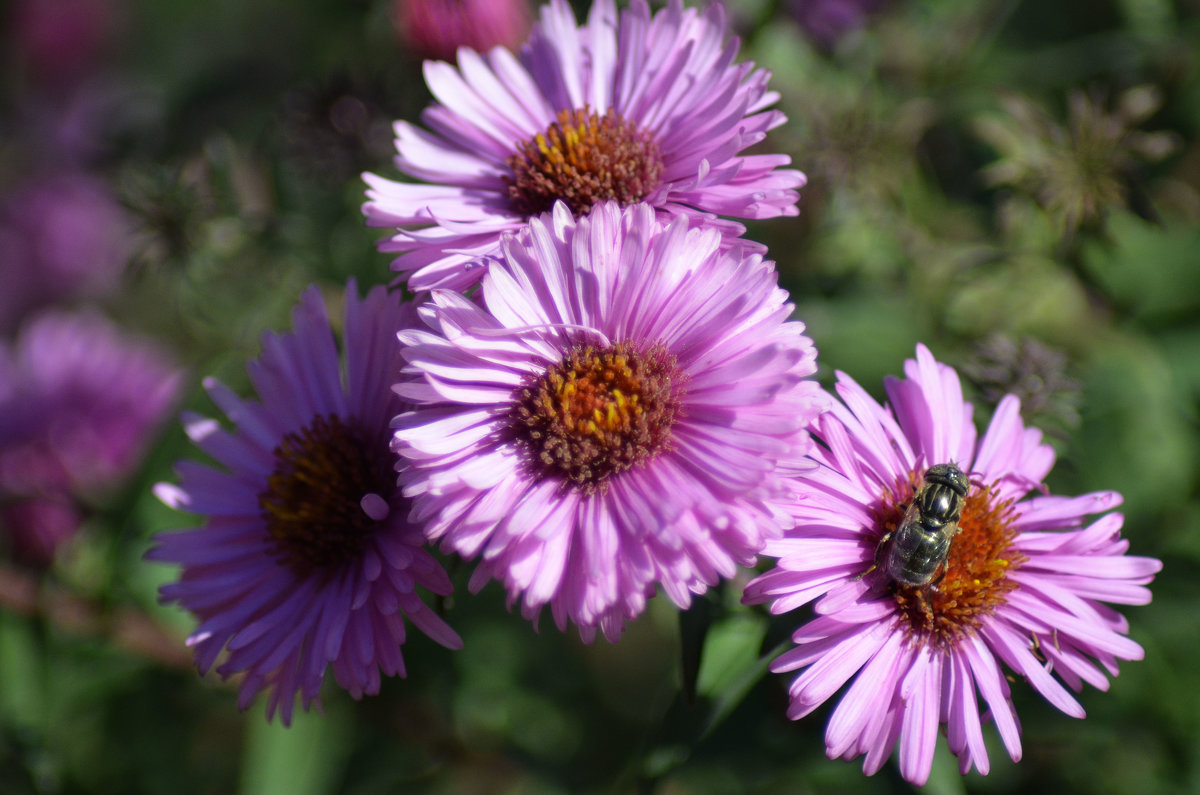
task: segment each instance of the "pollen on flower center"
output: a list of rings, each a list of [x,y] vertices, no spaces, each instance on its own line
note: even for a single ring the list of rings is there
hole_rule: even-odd
[[[1012,501],[1000,501],[990,487],[973,486],[964,499],[958,532],[954,536],[943,571],[930,585],[910,586],[892,582],[889,586],[900,613],[906,620],[914,637],[922,642],[947,645],[976,628],[983,617],[1005,602],[1005,595],[1018,586],[1008,575],[1026,559],[1011,546],[1017,534],[1012,525]],[[894,531],[904,517],[906,503],[885,499],[879,524],[883,532]],[[912,486],[910,482],[907,492],[911,500]]]
[[[365,495],[389,495],[394,487],[394,477],[388,457],[368,444],[363,434],[334,415],[315,417],[311,424],[300,431],[287,434],[275,450],[275,471],[267,478],[267,489],[259,494],[259,503],[282,562],[303,576],[317,569],[329,570],[359,556],[376,523],[364,510],[363,499]]]
[[[518,445],[525,451],[530,466],[545,476],[556,476],[587,494],[607,487],[607,478],[652,458],[670,448],[672,427],[679,416],[684,375],[676,366],[675,357],[661,344],[643,350],[625,341],[601,350],[588,344],[572,347],[564,358],[517,392],[510,425]]]
[[[555,200],[562,199],[576,215],[588,212],[598,201],[615,200],[623,206],[641,201],[658,186],[664,168],[655,139],[610,109],[602,116],[586,107],[576,110],[562,110],[546,131],[518,144],[515,154],[505,159],[514,174],[506,179],[511,210],[527,218],[551,209]]]

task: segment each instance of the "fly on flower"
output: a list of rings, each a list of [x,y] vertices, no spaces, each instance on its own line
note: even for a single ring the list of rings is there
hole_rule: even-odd
[[[885,534],[880,543],[882,549],[889,542],[885,572],[890,579],[903,585],[920,586],[931,584],[939,571],[944,569],[954,536],[958,533],[963,501],[969,491],[969,482],[963,472],[954,464],[935,464],[925,472],[920,487],[905,512],[904,518],[894,532]]]
[[[1129,638],[1127,621],[1105,603],[1138,605],[1150,602],[1149,584],[1162,564],[1155,559],[1125,555],[1129,543],[1120,536],[1123,516],[1108,511],[1122,502],[1119,493],[1101,492],[1070,498],[1049,495],[1041,485],[1055,458],[1037,430],[1023,426],[1016,397],[1005,396],[980,441],[955,370],[937,362],[924,346],[918,346],[916,360],[906,363],[906,379],[887,379],[889,406],[881,406],[846,375],[838,373],[838,402],[814,424],[816,470],[797,474],[800,497],[793,505],[795,527],[765,548],[778,564],[746,586],[746,603],[771,602],[771,613],[782,614],[812,602],[816,618],[794,632],[795,646],[771,663],[773,672],[802,671],[791,684],[789,718],[802,718],[845,688],[825,733],[828,757],[851,759],[865,754],[864,772],[876,773],[898,744],[901,775],[918,786],[927,781],[940,725],[962,770],[989,771],[978,700],[981,696],[1012,759],[1021,758],[1020,733],[1004,667],[1019,676],[1063,712],[1082,719],[1085,711],[1067,690],[1079,691],[1085,681],[1104,691],[1119,661],[1141,659],[1144,650]],[[900,544],[899,562],[920,571],[889,577],[884,589],[868,572],[884,538],[907,535],[914,517],[935,526],[934,540],[949,543],[941,566],[941,545],[916,562],[918,542]],[[942,569],[934,588],[924,578],[933,568]],[[943,464],[972,475],[969,486]],[[959,530],[948,538],[952,518]]]

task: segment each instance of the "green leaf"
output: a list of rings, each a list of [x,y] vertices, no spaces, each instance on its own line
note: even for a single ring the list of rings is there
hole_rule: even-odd
[[[767,672],[770,662],[791,644],[789,639],[763,655],[758,655],[767,629],[767,621],[758,614],[744,614],[715,626],[707,650],[699,684],[700,693],[712,700],[712,708],[700,733],[701,740],[718,727],[744,699],[749,692]]]
[[[43,655],[39,650],[40,644],[28,619],[8,613],[0,613],[0,682],[4,683],[0,690],[0,710],[6,725],[24,727],[40,727],[45,718],[44,667]]]
[[[1127,212],[1111,215],[1107,227],[1115,244],[1092,244],[1084,252],[1086,266],[1107,294],[1116,298],[1120,305],[1142,319],[1154,321],[1193,318],[1200,309],[1200,269],[1197,265],[1197,253],[1200,249],[1200,230],[1193,225],[1180,223],[1163,226],[1151,224]]]
[[[1188,417],[1188,398],[1157,346],[1134,334],[1111,334],[1098,345],[1085,373],[1083,424],[1078,435],[1079,482],[1063,493],[1090,488],[1110,488],[1122,493],[1126,501],[1122,510],[1134,521],[1144,521],[1150,514],[1184,504],[1195,486],[1200,454],[1193,423]],[[1175,533],[1175,528],[1157,527],[1159,534]]]
[[[713,622],[713,605],[709,593],[695,598],[690,609],[679,612],[681,675],[681,689],[686,703],[691,704],[696,700],[698,679],[707,636]]]

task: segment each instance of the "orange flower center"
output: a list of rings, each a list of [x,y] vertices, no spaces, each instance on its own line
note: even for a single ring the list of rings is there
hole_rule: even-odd
[[[951,644],[978,627],[981,620],[1006,601],[1005,595],[1018,586],[1008,575],[1026,559],[1011,546],[1018,532],[1012,528],[1012,500],[1000,501],[991,487],[973,485],[963,501],[961,516],[943,567],[929,584],[916,587],[888,581],[887,586],[915,641],[943,646]],[[896,534],[922,476],[915,472],[897,491],[900,497],[887,493],[875,514],[880,540],[888,533]],[[879,561],[890,550],[885,546],[879,549]]]
[[[587,494],[607,487],[607,479],[670,449],[671,430],[679,415],[684,375],[676,366],[675,357],[661,344],[643,350],[627,341],[603,349],[581,344],[569,350],[564,359],[518,390],[511,416],[511,428],[518,446],[524,450],[529,465],[543,476],[556,476]]]

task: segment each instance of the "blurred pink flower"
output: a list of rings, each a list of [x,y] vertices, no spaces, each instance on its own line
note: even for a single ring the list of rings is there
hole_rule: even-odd
[[[453,61],[460,46],[483,52],[499,45],[513,50],[525,41],[532,23],[531,11],[526,0],[395,0],[393,7],[393,22],[401,39],[418,58]]]
[[[120,25],[123,10],[119,0],[15,0],[9,10],[11,46],[34,81],[56,85],[71,84],[89,76],[112,43]]]
[[[791,5],[793,16],[809,36],[819,45],[826,48],[831,47],[845,35],[864,26],[868,16],[876,12],[886,4],[887,0],[792,0]]]
[[[129,218],[104,181],[82,172],[65,172],[32,179],[9,193],[0,205],[0,284],[0,330],[12,330],[20,323],[21,316],[40,305],[106,294],[117,284],[131,250],[131,226]]]
[[[74,536],[84,521],[84,514],[74,502],[60,495],[30,498],[10,497],[6,495],[0,505],[0,525],[4,530],[10,553],[13,559],[33,568],[44,569],[50,566],[59,547]]]
[[[161,350],[148,342],[130,339],[99,314],[55,312],[43,313],[28,322],[13,346],[0,345],[0,502],[6,507],[1,518],[15,551],[31,550],[36,562],[48,563],[47,553],[74,531],[82,501],[119,485],[139,464],[151,438],[176,400],[181,378]]]

